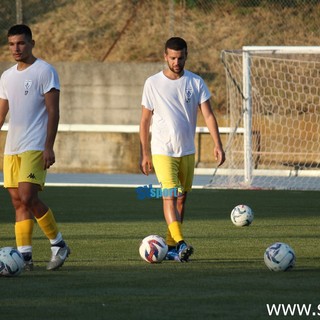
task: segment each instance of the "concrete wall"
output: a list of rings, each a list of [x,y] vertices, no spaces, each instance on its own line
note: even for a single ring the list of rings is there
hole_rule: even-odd
[[[142,64],[130,63],[56,63],[55,66],[59,73],[61,82],[61,123],[103,124],[138,124],[140,116],[141,96],[144,82],[147,77],[163,69],[163,64],[147,63]]]
[[[59,73],[61,85],[61,113],[60,124],[90,124],[139,125],[141,109],[141,98],[144,82],[147,77],[163,69],[163,64],[157,63],[145,63],[141,64],[133,63],[55,63],[54,65]],[[139,137],[137,133],[91,132],[58,132],[55,146],[56,162],[54,166],[50,168],[50,172],[80,172],[103,173],[132,173],[139,172]],[[6,132],[1,132],[0,149],[3,150]],[[0,63],[0,73],[13,64],[6,63]],[[206,156],[205,148],[202,148],[203,160],[210,163],[211,159]],[[0,167],[2,168],[2,150],[0,154]]]

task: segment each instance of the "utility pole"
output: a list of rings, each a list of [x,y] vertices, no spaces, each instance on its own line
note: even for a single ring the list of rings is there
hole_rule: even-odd
[[[16,23],[18,24],[22,24],[23,22],[23,15],[22,4],[22,0],[16,0]]]

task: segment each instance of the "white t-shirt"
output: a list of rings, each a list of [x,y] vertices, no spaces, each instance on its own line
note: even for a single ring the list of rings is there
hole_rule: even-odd
[[[9,126],[4,153],[8,155],[18,154],[26,151],[35,150],[44,150],[47,131],[48,114],[45,105],[44,95],[53,88],[60,90],[59,78],[55,69],[50,64],[38,58],[33,64],[26,69],[21,71],[17,71],[17,65],[15,65],[4,72],[1,77],[0,84],[0,98],[8,100],[10,117],[9,120]]]
[[[194,141],[197,118],[197,111],[200,104],[208,100],[211,95],[206,85],[201,77],[185,69],[183,76],[176,80],[172,80],[166,77],[162,71],[148,78],[145,83],[142,98],[142,105],[149,110],[153,112],[152,128],[151,149],[152,154],[157,154],[178,157],[195,153],[195,148]]]

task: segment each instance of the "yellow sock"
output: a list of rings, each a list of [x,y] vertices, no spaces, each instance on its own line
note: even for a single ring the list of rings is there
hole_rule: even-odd
[[[172,237],[170,232],[169,227],[167,230],[166,243],[168,246],[176,246],[176,243]]]
[[[15,223],[15,231],[16,241],[17,247],[21,247],[30,246],[31,248],[32,242],[32,237],[34,222],[35,221],[31,219],[27,219],[27,220],[20,221]]]
[[[45,215],[38,219],[36,219],[39,226],[44,233],[47,237],[47,238],[51,240],[56,238],[58,234],[58,228],[53,214],[50,208],[47,213]]]
[[[176,243],[177,243],[183,240],[182,232],[181,227],[181,223],[177,221],[173,221],[168,227],[169,230],[172,238],[173,238]]]

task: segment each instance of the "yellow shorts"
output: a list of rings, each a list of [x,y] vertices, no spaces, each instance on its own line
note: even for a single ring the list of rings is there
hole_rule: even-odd
[[[162,189],[170,189],[177,188],[180,194],[181,193],[187,192],[191,191],[194,173],[195,155],[191,154],[192,155],[188,155],[180,157],[173,157],[162,155],[153,155],[152,160],[156,175]]]
[[[20,154],[12,155],[4,155],[3,171],[4,175],[4,188],[17,188],[20,181],[21,182],[28,182],[38,184],[43,190],[44,186],[46,177],[46,172],[48,172],[44,169],[43,152],[41,151],[27,151]]]

